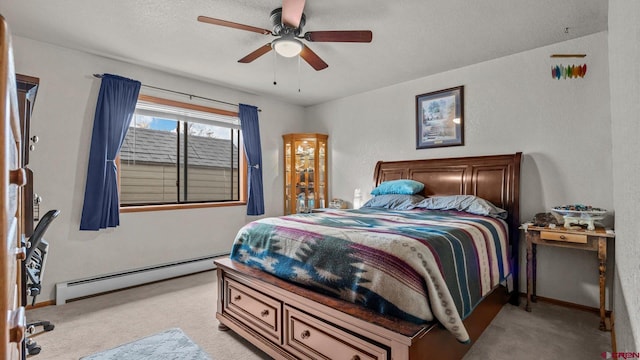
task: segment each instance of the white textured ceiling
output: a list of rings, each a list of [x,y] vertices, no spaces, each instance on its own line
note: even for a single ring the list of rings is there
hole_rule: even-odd
[[[15,35],[145,66],[255,93],[268,94],[298,105],[310,105],[414,79],[479,62],[607,30],[607,0],[400,0],[392,1],[370,0],[307,0],[305,11],[307,21],[303,31],[336,30],[371,30],[374,34],[372,43],[307,43],[330,67],[318,72],[302,61],[298,68],[298,60],[275,57],[273,51],[246,65],[236,61],[275,38],[270,36],[202,23],[196,20],[199,14],[271,30],[269,15],[273,9],[282,6],[278,0],[0,0],[0,12],[7,20]],[[273,85],[274,75],[278,85]]]

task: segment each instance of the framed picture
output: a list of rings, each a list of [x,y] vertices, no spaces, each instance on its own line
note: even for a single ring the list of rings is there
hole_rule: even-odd
[[[416,96],[416,149],[464,145],[463,86],[460,86],[452,88],[419,95]]]

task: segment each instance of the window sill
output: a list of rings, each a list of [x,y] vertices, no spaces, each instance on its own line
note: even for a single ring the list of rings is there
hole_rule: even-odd
[[[120,213],[125,213],[144,212],[153,211],[176,210],[188,209],[207,208],[225,207],[232,206],[244,206],[248,203],[245,201],[232,201],[234,202],[214,203],[208,203],[186,204],[174,204],[154,205],[136,206],[132,206],[120,207]]]

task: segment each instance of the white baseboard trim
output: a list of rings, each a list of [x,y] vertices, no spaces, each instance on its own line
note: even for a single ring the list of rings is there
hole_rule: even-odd
[[[70,281],[56,284],[56,305],[60,305],[64,304],[69,300],[139,285],[209,270],[215,269],[213,259],[229,254],[219,254],[198,258],[158,265],[126,271]]]

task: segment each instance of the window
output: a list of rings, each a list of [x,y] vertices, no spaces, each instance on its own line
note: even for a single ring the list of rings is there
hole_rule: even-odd
[[[141,95],[136,106],[136,110],[119,155],[120,207],[153,205],[238,202],[244,199],[241,177],[243,173],[244,157],[240,149],[241,139],[239,120],[236,113]]]

